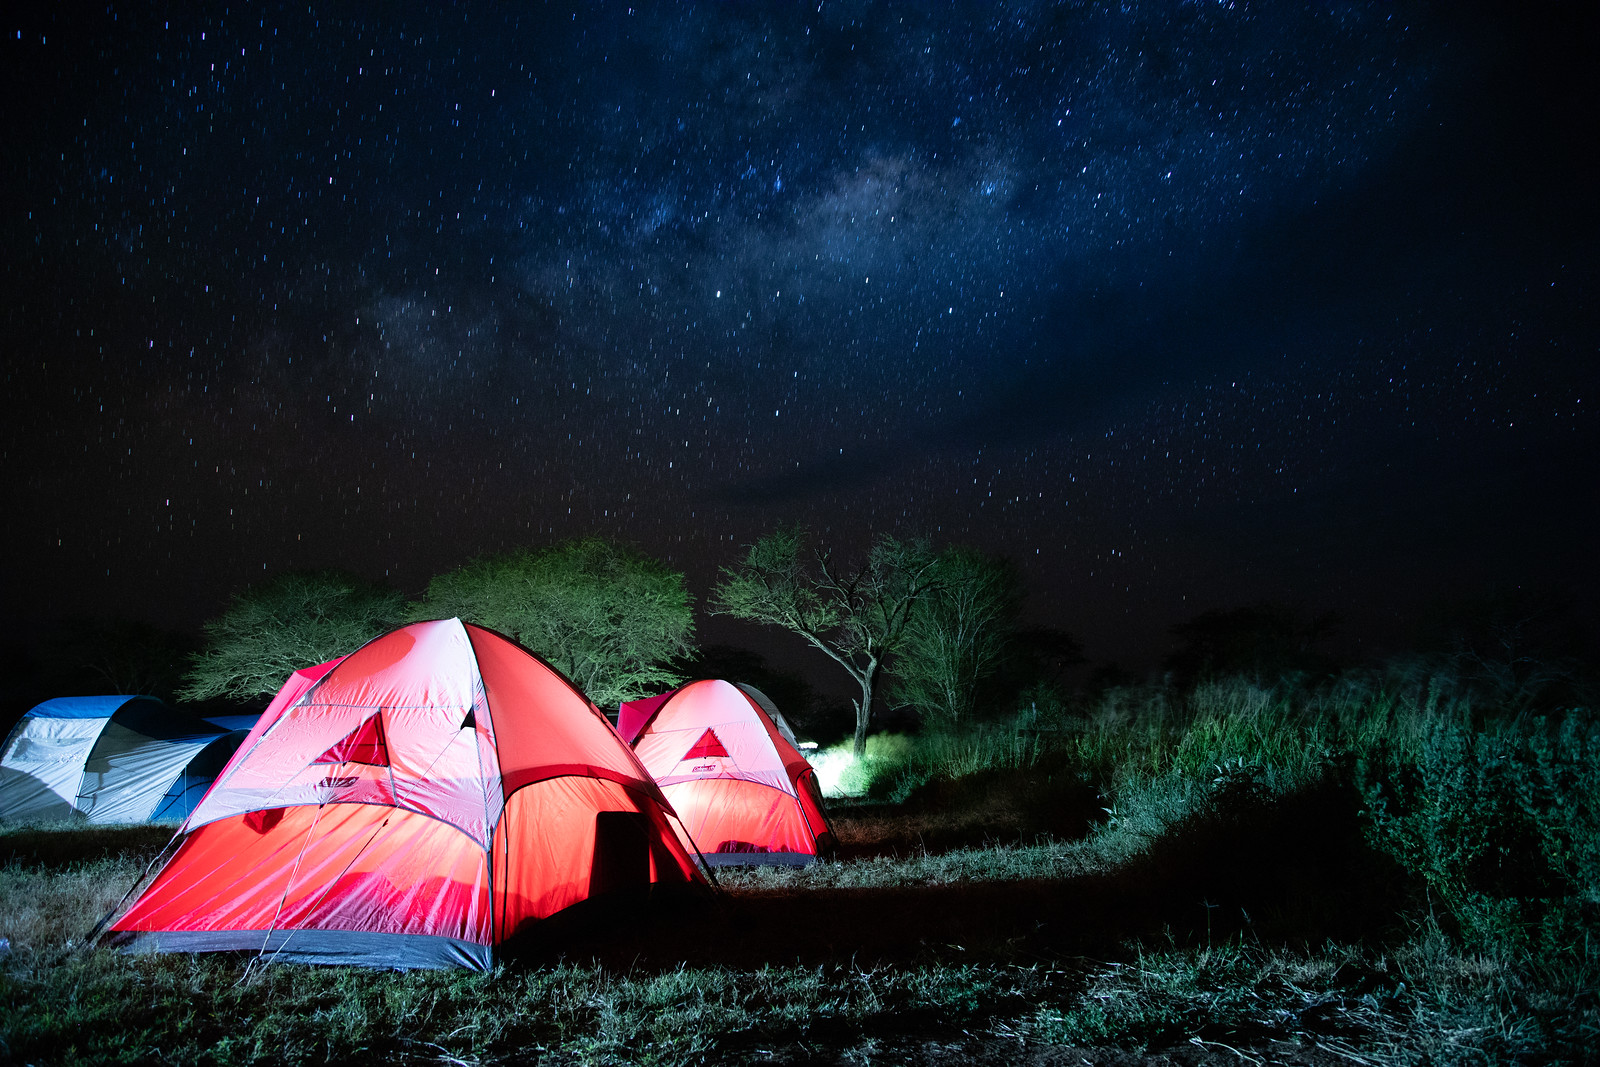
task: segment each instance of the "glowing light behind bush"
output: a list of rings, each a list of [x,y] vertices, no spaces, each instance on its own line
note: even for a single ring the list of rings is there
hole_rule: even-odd
[[[849,742],[817,751],[808,758],[816,773],[819,786],[825,797],[859,796],[864,794],[871,782],[863,761],[858,761],[854,756]]]
[[[879,734],[868,737],[865,755],[859,759],[854,756],[850,742],[846,742],[812,753],[808,758],[817,775],[819,784],[825,797],[857,797],[866,795],[875,780],[898,771],[910,760],[916,744],[913,738],[897,734]]]

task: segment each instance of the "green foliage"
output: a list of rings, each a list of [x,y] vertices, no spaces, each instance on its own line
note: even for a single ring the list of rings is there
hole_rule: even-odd
[[[760,537],[739,564],[726,568],[711,600],[713,612],[790,630],[837,662],[861,688],[856,705],[855,755],[864,755],[878,674],[886,658],[901,649],[916,608],[932,586],[936,558],[926,543],[880,536],[863,559],[853,565],[842,565],[827,548],[807,551],[805,532],[797,528]]]
[[[979,684],[999,670],[1021,603],[1020,581],[1013,565],[969,548],[956,546],[939,553],[931,571],[932,585],[913,613],[891,670],[896,680],[895,698],[921,713],[925,724],[947,731],[971,719],[977,702]]]
[[[874,790],[900,800],[923,784],[992,771],[1027,770],[1045,758],[1086,771],[1110,789],[1134,794],[1166,778],[1210,782],[1224,765],[1249,766],[1265,776],[1276,791],[1289,792],[1319,779],[1337,759],[1370,750],[1381,739],[1416,750],[1423,694],[1412,692],[1401,701],[1366,682],[1302,689],[1289,682],[1270,688],[1236,677],[1202,684],[1183,694],[1159,686],[1107,689],[1090,704],[1073,707],[1048,689],[1025,693],[1014,725],[976,724],[963,729],[930,731],[875,749],[869,744],[870,758],[858,760],[856,794]]]
[[[1361,766],[1361,780],[1375,839],[1410,869],[1417,871],[1472,945],[1553,958],[1577,952],[1600,964],[1600,720],[1582,710],[1551,718],[1523,718],[1489,723],[1477,729],[1458,719],[1432,722],[1417,753],[1380,746]]]
[[[936,779],[957,780],[991,771],[1022,771],[1035,767],[1044,753],[1044,746],[1038,736],[1004,730],[977,730],[960,733],[944,732],[933,734],[898,768],[885,792],[892,802],[902,802],[921,786]]]
[[[863,751],[857,755],[852,744],[844,743],[816,751],[809,756],[809,761],[817,773],[819,785],[826,796],[837,797],[865,796],[872,790],[876,781],[899,773],[920,747],[920,739],[901,734],[879,733],[868,737]]]
[[[226,613],[204,625],[205,648],[195,659],[178,698],[197,701],[220,697],[247,699],[273,695],[292,671],[345,655],[400,623],[404,601],[398,593],[342,572],[291,572],[237,594]]]
[[[430,581],[424,598],[409,609],[412,620],[457,616],[512,636],[561,671],[599,705],[607,706],[670,689],[684,680],[666,664],[691,652],[694,630],[691,602],[681,574],[652,559],[598,538],[564,542],[542,550],[527,549],[480,559]]]
[[[812,575],[808,573],[803,552],[804,530],[796,528],[776,532],[757,539],[740,565],[723,569],[724,579],[717,587],[711,600],[714,612],[769,625],[776,625],[804,635],[811,632],[826,633],[839,624],[840,607],[822,598]]]

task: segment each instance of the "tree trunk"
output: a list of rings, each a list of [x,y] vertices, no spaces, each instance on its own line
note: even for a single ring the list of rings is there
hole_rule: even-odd
[[[854,756],[859,759],[865,755],[866,739],[870,718],[875,678],[878,666],[874,659],[859,677],[862,693],[856,709],[856,724],[853,749]]]

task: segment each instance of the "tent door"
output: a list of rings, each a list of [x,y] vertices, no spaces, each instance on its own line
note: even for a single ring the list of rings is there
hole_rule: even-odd
[[[603,811],[596,814],[595,848],[591,871],[590,896],[625,890],[647,889],[650,881],[649,822],[645,813],[625,811]]]

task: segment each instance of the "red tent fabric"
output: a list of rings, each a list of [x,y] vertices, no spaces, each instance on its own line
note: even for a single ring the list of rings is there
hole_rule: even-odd
[[[617,730],[622,739],[631,745],[655,711],[672,693],[667,693],[620,704],[617,722]]]
[[[833,847],[834,837],[824,811],[814,771],[795,746],[786,728],[763,708],[770,703],[758,692],[717,679],[693,682],[656,701],[633,741],[635,751],[680,815],[682,825],[709,864],[805,865]]]
[[[340,657],[309,667],[297,669],[288,678],[258,720],[258,725],[265,726],[276,720],[285,708],[293,704],[312,686],[342,661],[344,657]]]
[[[251,734],[182,828],[183,843],[146,889],[111,926],[111,941],[133,951],[261,950],[285,959],[398,968],[460,966],[487,970],[497,945],[541,919],[599,893],[702,880],[689,851],[667,825],[672,810],[646,771],[598,710],[558,673],[515,643],[493,632],[452,619],[414,624],[374,640],[335,666]]]

